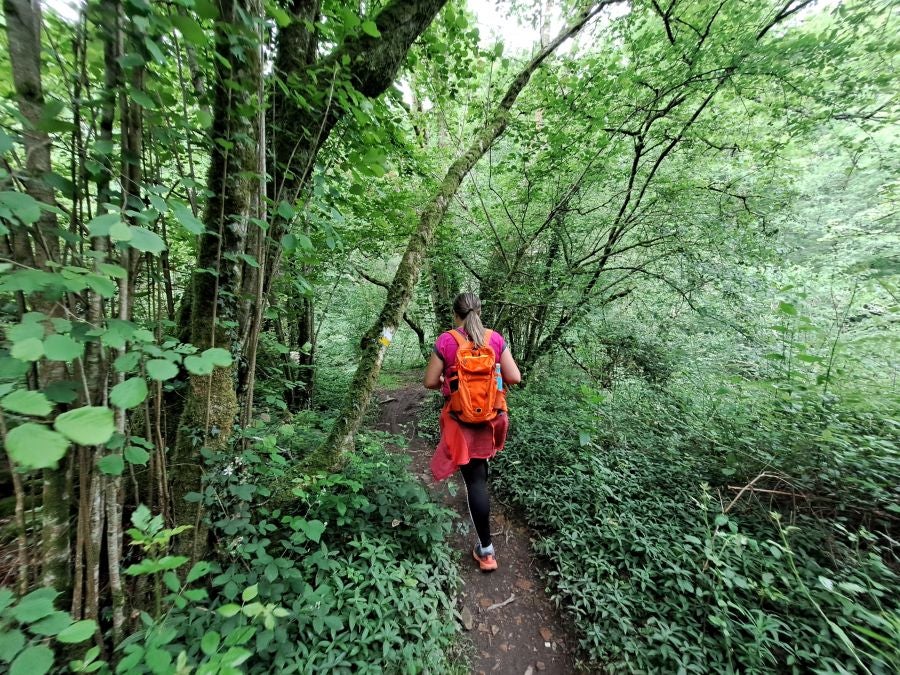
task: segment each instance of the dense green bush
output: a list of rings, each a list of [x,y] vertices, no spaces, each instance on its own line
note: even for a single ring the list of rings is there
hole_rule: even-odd
[[[214,468],[204,493],[191,496],[206,503],[224,559],[210,566],[210,593],[204,605],[184,601],[176,578],[167,585],[172,593],[165,602],[172,608],[155,621],[145,616],[145,629],[120,645],[128,672],[165,672],[176,663],[201,664],[201,672],[233,672],[221,665],[223,655],[232,650],[234,665],[246,673],[381,672],[452,672],[454,666],[449,660],[456,632],[450,594],[457,582],[456,566],[446,540],[451,527],[451,512],[431,502],[425,490],[406,470],[407,458],[385,451],[385,434],[363,434],[343,473],[319,476],[301,475],[292,470],[297,455],[309,448],[308,440],[290,424],[274,428],[260,425],[245,431],[233,454],[207,457]],[[156,657],[157,667],[145,663],[148,646],[165,653]],[[287,491],[291,499],[274,497]]]
[[[502,494],[515,503],[541,535],[535,547],[551,561],[548,583],[556,600],[574,618],[584,652],[593,666],[616,672],[893,672],[900,660],[900,577],[896,544],[876,516],[861,517],[854,491],[868,480],[868,495],[885,495],[896,489],[896,474],[873,472],[890,464],[890,453],[877,451],[884,438],[851,428],[831,435],[857,439],[853,457],[868,456],[868,462],[840,465],[851,489],[841,510],[839,503],[796,503],[744,496],[724,513],[734,495],[725,485],[739,483],[768,462],[769,471],[788,469],[809,487],[830,485],[822,474],[831,471],[803,444],[823,411],[798,404],[786,416],[769,400],[737,402],[723,387],[708,399],[695,383],[680,390],[661,390],[633,380],[620,383],[611,395],[583,387],[578,395],[573,384],[553,385],[535,382],[514,398],[511,441],[496,462],[495,483]]]

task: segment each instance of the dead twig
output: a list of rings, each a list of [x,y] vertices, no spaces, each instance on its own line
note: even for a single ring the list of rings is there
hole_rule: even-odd
[[[501,602],[495,603],[489,606],[483,610],[483,614],[493,610],[501,608],[513,602],[516,598],[515,594],[511,594],[509,598]]]

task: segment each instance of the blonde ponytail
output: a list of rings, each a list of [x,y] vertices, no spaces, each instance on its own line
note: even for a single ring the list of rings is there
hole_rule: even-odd
[[[476,346],[480,347],[484,346],[485,334],[485,329],[480,317],[481,307],[481,303],[478,297],[473,293],[461,293],[454,300],[453,305],[453,309],[456,315],[463,320],[463,326],[469,338]]]

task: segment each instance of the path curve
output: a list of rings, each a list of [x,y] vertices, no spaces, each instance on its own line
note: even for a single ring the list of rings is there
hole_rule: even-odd
[[[407,451],[412,458],[411,470],[430,490],[434,499],[457,511],[459,518],[452,542],[462,550],[461,567],[462,588],[456,600],[467,638],[472,642],[470,661],[473,673],[487,675],[563,675],[575,672],[570,646],[574,644],[561,617],[546,595],[531,552],[531,538],[526,527],[506,513],[502,504],[492,499],[492,529],[500,568],[487,575],[480,572],[470,553],[475,537],[465,498],[465,488],[459,473],[447,481],[436,483],[432,478],[429,466],[434,443],[417,435],[417,419],[429,393],[418,384],[380,392],[375,404],[379,406],[377,429],[405,436],[408,440]],[[447,483],[454,483],[457,489],[453,495]]]

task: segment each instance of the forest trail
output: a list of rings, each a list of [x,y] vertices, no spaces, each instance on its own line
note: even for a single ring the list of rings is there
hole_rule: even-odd
[[[492,493],[492,528],[499,566],[498,570],[489,574],[482,574],[470,554],[475,536],[466,501],[466,492],[460,473],[445,482],[435,483],[430,470],[430,461],[434,448],[433,442],[417,434],[417,420],[421,407],[430,393],[418,383],[405,383],[399,388],[379,391],[376,403],[380,409],[376,429],[405,436],[408,440],[407,451],[412,459],[410,470],[426,485],[435,500],[456,511],[460,515],[451,540],[462,553],[460,574],[463,584],[457,599],[457,610],[462,617],[466,637],[473,643],[468,655],[473,674],[560,675],[575,672],[571,646],[575,643],[566,629],[564,621],[545,593],[531,551],[531,538],[528,529],[509,514]],[[451,494],[450,483],[456,486],[455,494]]]

